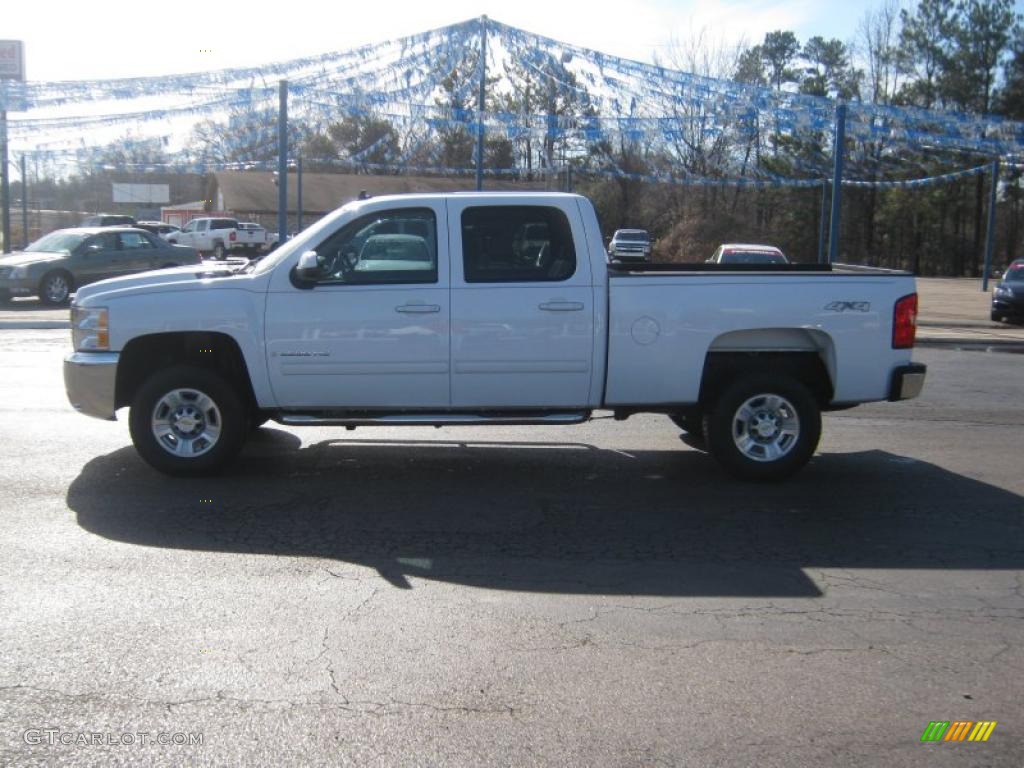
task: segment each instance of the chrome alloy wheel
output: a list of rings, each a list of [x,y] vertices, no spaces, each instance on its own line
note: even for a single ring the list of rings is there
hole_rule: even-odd
[[[732,420],[732,436],[737,449],[747,458],[760,462],[778,461],[790,453],[800,438],[800,421],[796,409],[786,398],[773,394],[758,394],[746,400],[736,411]]]
[[[196,389],[175,389],[162,396],[158,401],[153,411],[151,422],[152,433],[158,444],[171,455],[183,458],[195,458],[208,453],[217,444],[222,428],[221,413],[216,403],[207,395]]]

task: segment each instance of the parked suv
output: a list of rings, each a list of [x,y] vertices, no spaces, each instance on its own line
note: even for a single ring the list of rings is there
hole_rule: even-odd
[[[725,264],[748,264],[752,265],[773,264],[787,264],[788,260],[780,249],[771,245],[730,243],[720,245],[706,263]]]
[[[620,229],[615,232],[610,242],[608,250],[610,258],[614,261],[635,261],[643,262],[650,261],[652,249],[648,231],[640,229]]]
[[[180,231],[179,227],[160,221],[138,221],[135,226],[150,232],[166,240],[168,236]]]
[[[80,226],[85,227],[124,226],[136,226],[136,221],[132,216],[119,214],[98,214],[84,220]]]

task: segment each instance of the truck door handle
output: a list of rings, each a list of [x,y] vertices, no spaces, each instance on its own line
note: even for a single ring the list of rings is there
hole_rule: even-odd
[[[402,313],[413,313],[417,314],[434,313],[440,312],[441,308],[439,305],[423,304],[406,304],[395,307],[395,311]]]
[[[581,302],[561,301],[552,301],[543,303],[539,305],[540,310],[551,311],[578,311],[583,310],[585,305]]]

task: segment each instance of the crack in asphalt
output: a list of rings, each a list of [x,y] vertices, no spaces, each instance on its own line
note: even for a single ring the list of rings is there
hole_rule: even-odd
[[[28,691],[69,700],[105,703],[127,702],[161,708],[173,715],[178,708],[211,704],[225,704],[236,705],[243,710],[252,709],[254,704],[273,708],[284,707],[289,709],[300,708],[319,710],[343,710],[358,714],[381,716],[392,714],[404,708],[424,709],[442,713],[511,715],[517,712],[516,706],[508,704],[490,707],[455,704],[447,705],[390,698],[386,701],[362,700],[350,700],[344,697],[342,703],[289,699],[241,698],[229,695],[223,690],[218,690],[214,695],[175,700],[157,699],[126,694],[111,694],[91,692],[81,693],[72,693],[56,689],[19,684],[11,686],[0,686],[0,692],[19,690]]]

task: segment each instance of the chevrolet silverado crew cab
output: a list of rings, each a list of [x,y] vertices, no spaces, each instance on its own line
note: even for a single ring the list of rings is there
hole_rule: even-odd
[[[865,402],[915,397],[923,386],[925,367],[911,362],[917,302],[913,277],[907,273],[809,265],[608,265],[597,215],[586,197],[553,193],[458,193],[387,196],[349,203],[261,260],[236,269],[191,267],[117,278],[81,288],[71,309],[74,351],[65,358],[64,373],[69,402],[82,413],[110,420],[125,406],[133,442],[145,461],[168,474],[193,475],[219,471],[237,455],[249,431],[271,418],[285,425],[443,425],[575,424],[602,408],[622,419],[639,412],[666,413],[733,474],[751,480],[784,478],[808,462],[819,440],[822,412]]]

